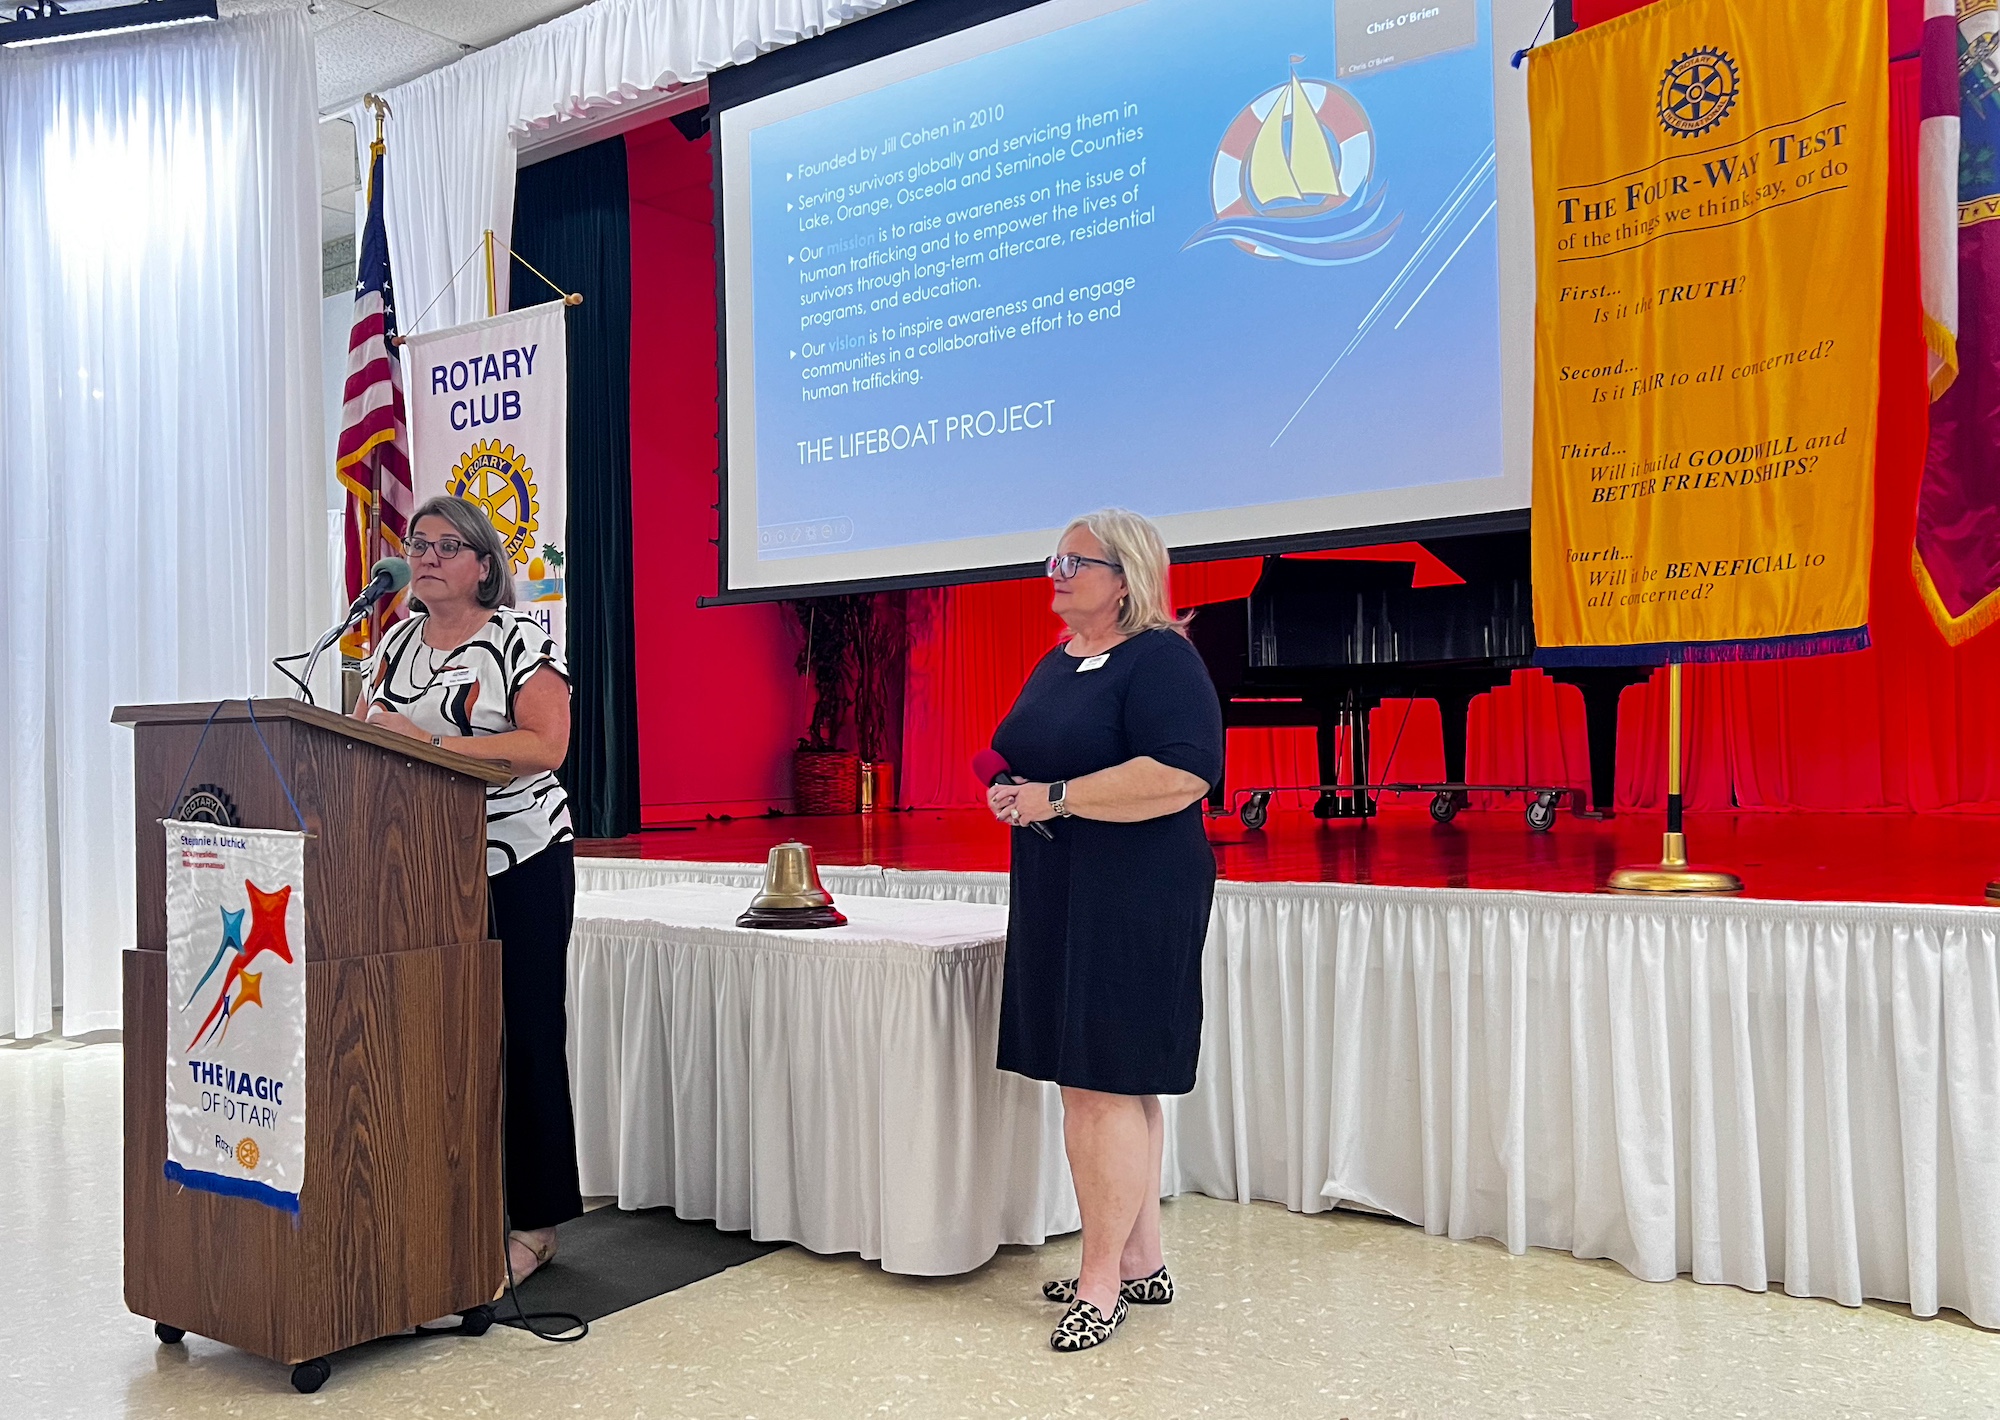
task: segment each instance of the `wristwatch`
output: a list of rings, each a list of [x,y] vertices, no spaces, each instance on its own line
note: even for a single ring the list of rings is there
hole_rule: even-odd
[[[438,734],[432,734],[430,737],[433,747],[442,748],[442,737]]]
[[[1049,786],[1048,797],[1050,807],[1054,815],[1059,818],[1066,818],[1072,816],[1066,801],[1067,781],[1056,781]]]

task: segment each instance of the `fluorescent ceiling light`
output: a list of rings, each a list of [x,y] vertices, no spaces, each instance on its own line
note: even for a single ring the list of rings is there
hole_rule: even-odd
[[[216,0],[140,0],[136,3],[84,11],[66,11],[58,4],[48,4],[41,16],[0,21],[0,47],[24,47],[108,34],[160,28],[214,20],[218,17]]]

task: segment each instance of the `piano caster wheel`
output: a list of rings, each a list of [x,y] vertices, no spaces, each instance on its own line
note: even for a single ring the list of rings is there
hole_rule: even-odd
[[[1554,798],[1547,795],[1540,795],[1526,808],[1526,820],[1531,830],[1538,832],[1546,832],[1554,825],[1557,811]]]
[[[1336,796],[1323,793],[1315,801],[1311,810],[1314,817],[1321,820],[1329,820],[1340,816]]]
[[[291,1384],[299,1394],[315,1394],[331,1375],[330,1361],[323,1357],[309,1360],[294,1366],[291,1375]]]
[[[182,1343],[186,1334],[184,1330],[162,1323],[156,1323],[154,1329],[157,1340],[163,1345],[176,1345]]]
[[[1269,794],[1261,791],[1252,794],[1240,808],[1238,816],[1244,829],[1252,831],[1262,829],[1266,824],[1268,817]]]
[[[1452,822],[1461,808],[1460,797],[1455,791],[1443,790],[1434,794],[1429,806],[1431,818],[1438,824],[1446,824]]]

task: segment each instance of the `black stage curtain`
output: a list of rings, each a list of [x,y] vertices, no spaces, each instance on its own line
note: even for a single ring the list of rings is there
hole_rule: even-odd
[[[626,146],[619,136],[525,168],[517,176],[513,237],[514,252],[564,290],[583,293],[584,303],[568,312],[569,563],[566,568],[573,738],[562,774],[578,837],[605,838],[629,835],[639,828],[638,740],[634,668],[629,369],[630,347],[630,246]],[[512,306],[517,309],[555,299],[555,293],[517,260],[511,270]]]

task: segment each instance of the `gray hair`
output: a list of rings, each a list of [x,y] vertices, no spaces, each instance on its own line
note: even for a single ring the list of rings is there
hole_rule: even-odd
[[[511,563],[497,532],[486,515],[477,505],[459,497],[439,496],[430,499],[418,508],[407,524],[413,531],[417,522],[426,517],[437,517],[449,522],[467,549],[484,559],[482,576],[476,590],[476,598],[480,606],[489,609],[514,606],[516,598]]]
[[[1075,518],[1064,528],[1062,537],[1079,528],[1088,529],[1106,549],[1111,560],[1120,565],[1128,593],[1119,606],[1118,630],[1128,636],[1159,627],[1182,632],[1189,617],[1178,616],[1172,602],[1168,552],[1163,538],[1154,524],[1141,515],[1124,509],[1107,508]]]

